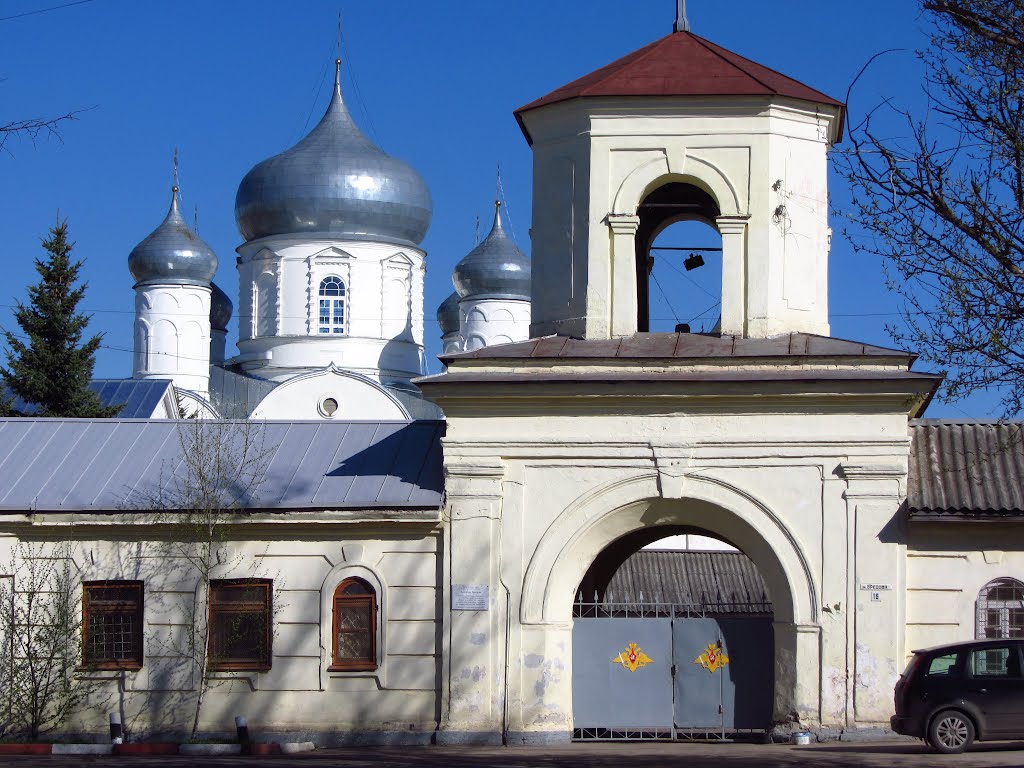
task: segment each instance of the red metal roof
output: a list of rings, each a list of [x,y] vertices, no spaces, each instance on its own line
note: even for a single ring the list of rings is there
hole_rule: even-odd
[[[843,108],[842,103],[789,77],[742,57],[689,32],[677,32],[662,38],[552,92],[516,110],[515,115],[522,125],[521,114],[535,108],[579,97],[614,96],[703,96],[754,95],[782,96]]]

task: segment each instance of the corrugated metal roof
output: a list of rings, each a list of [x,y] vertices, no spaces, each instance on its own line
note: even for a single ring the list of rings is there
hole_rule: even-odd
[[[171,386],[172,381],[163,379],[92,379],[87,388],[96,393],[104,406],[124,404],[117,417],[123,419],[150,418],[153,414]],[[16,411],[30,415],[38,412],[38,406],[16,398],[13,403]]]
[[[1024,516],[1024,422],[920,419],[910,422],[911,450],[910,454],[907,507],[909,517],[926,519]]]
[[[439,508],[443,489],[441,443],[445,423],[436,421],[398,422],[268,422],[79,420],[19,418],[0,420],[0,511],[115,511],[154,508],[154,499],[175,497],[177,479],[188,474],[183,452],[194,443],[193,430],[202,430],[205,437],[225,444],[221,457],[237,457],[240,444],[248,438],[257,467],[252,482],[245,482],[236,494],[238,506],[251,509]]]
[[[645,550],[634,553],[625,561],[609,582],[604,598],[604,603],[631,603],[641,599],[645,602],[682,604],[723,608],[732,612],[759,613],[771,611],[771,605],[764,582],[753,562],[743,552],[717,552],[682,550]]]

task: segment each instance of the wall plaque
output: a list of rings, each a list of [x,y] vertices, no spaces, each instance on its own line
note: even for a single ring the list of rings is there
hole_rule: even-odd
[[[485,584],[453,584],[452,589],[452,601],[451,606],[452,610],[473,611],[487,611],[489,607],[489,587]]]

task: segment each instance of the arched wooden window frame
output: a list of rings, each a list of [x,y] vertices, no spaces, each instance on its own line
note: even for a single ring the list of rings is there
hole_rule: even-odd
[[[335,589],[332,604],[332,663],[328,671],[375,671],[378,667],[377,657],[378,641],[378,604],[376,591],[370,583],[361,578],[351,577],[343,580]],[[369,651],[363,658],[341,658],[339,654],[338,639],[341,612],[346,609],[353,610],[364,609],[368,611]],[[346,594],[347,587],[355,584],[361,585],[366,591],[361,594]]]
[[[976,638],[1015,638],[1024,637],[1024,583],[1017,579],[1009,577],[1002,577],[989,582],[981,590],[978,595],[976,617]]]

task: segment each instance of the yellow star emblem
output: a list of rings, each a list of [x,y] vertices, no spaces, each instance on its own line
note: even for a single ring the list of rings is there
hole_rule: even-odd
[[[639,668],[654,661],[642,651],[638,647],[637,643],[631,643],[626,646],[625,650],[619,653],[618,656],[612,659],[612,663],[619,663],[631,672],[635,672]]]
[[[730,663],[728,657],[717,643],[710,643],[694,661],[695,664],[699,664],[705,669],[712,673],[725,666]]]

